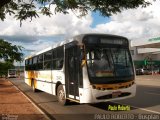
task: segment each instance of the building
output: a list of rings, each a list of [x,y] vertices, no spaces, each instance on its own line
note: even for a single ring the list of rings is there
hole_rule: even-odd
[[[160,69],[160,38],[159,36],[155,36],[157,37],[143,38],[144,39],[131,40],[130,45],[131,49],[130,47],[132,57],[134,61],[135,67],[136,68],[144,68],[153,69],[151,70],[156,69]]]

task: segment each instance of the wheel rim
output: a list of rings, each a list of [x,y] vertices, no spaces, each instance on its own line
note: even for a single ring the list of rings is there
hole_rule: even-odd
[[[64,91],[62,90],[60,90],[59,93],[59,101],[63,102],[65,99]]]

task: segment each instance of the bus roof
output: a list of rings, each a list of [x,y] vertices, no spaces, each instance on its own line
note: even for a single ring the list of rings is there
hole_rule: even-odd
[[[97,36],[105,36],[114,37],[118,37],[126,39],[128,39],[122,36],[109,34],[95,33],[88,33],[86,34],[82,34],[71,37],[73,38],[67,39],[58,43],[54,44],[47,48],[35,53],[36,54],[33,54],[25,58],[26,59],[28,59],[32,57],[40,54],[50,50],[59,46],[60,46],[64,45],[73,41],[77,41],[78,43],[82,43],[83,38],[86,36],[92,35]]]

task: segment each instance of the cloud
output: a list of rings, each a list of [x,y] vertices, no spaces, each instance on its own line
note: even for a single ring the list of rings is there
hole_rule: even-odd
[[[160,10],[159,5],[160,7],[160,1],[155,1],[157,2],[153,2],[152,5],[149,6],[145,8],[141,8],[126,10],[121,13],[119,13],[116,15],[111,16],[111,21],[107,23],[103,24],[101,24],[97,25],[94,29],[96,31],[101,31],[105,33],[108,33],[122,35],[134,40],[135,39],[142,38],[148,36],[152,36],[160,34],[159,32],[160,30],[160,15],[158,11]]]
[[[90,26],[92,23],[92,19],[90,11],[89,14],[86,16],[82,18],[78,18],[73,12],[69,11],[71,13],[66,15],[65,15],[61,13],[54,14],[50,17],[40,15],[40,17],[32,20],[32,21],[29,20],[23,21],[22,26],[23,27],[19,27],[20,23],[11,16],[7,16],[7,18],[4,22],[0,21],[0,38],[2,38],[6,40],[15,44],[19,44],[25,46],[27,49],[29,46],[36,50],[41,50],[41,49],[50,45],[52,44],[50,43],[55,43],[61,41],[62,41],[63,38],[67,38],[77,34],[79,34],[83,32],[89,32],[90,30]],[[54,13],[54,6],[51,8],[53,13]]]
[[[51,17],[49,17],[41,15],[40,16],[39,18],[33,19],[30,23],[30,20],[23,21],[22,26],[23,27],[19,27],[20,23],[11,16],[8,16],[6,20],[3,22],[0,21],[0,37],[5,39],[9,41],[16,42],[23,42],[24,44],[29,43],[33,43],[39,40],[40,39],[44,39],[49,40],[53,39],[53,41],[55,40],[55,36],[67,37],[67,38],[77,34],[79,34],[83,32],[89,32],[90,30],[90,26],[92,23],[92,19],[90,11],[89,14],[87,16],[80,18],[79,18],[74,14],[77,14],[70,11],[69,10],[70,14],[63,15],[62,13],[53,14]],[[54,5],[51,9],[53,13],[54,13]]]
[[[64,38],[64,35],[63,34],[51,35],[20,35],[16,34],[14,35],[0,35],[0,39],[1,38],[10,42],[18,42],[26,44],[29,43],[40,44],[40,41],[50,40],[51,41],[58,42],[59,39],[60,41],[63,36]]]
[[[0,35],[0,38],[2,38],[9,41],[10,42],[18,42],[29,43],[34,41],[34,42],[38,40],[36,36],[30,35],[32,36],[22,35]]]

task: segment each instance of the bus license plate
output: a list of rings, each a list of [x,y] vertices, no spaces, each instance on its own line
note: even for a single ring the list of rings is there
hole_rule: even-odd
[[[121,96],[121,91],[117,91],[112,93],[112,98],[117,98],[120,94]]]

